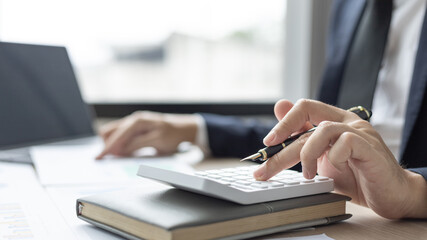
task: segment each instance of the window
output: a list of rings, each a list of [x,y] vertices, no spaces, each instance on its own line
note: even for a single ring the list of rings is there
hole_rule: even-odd
[[[90,103],[190,102],[273,102],[283,96],[285,19],[287,1],[282,0],[178,0],[128,0],[116,1],[94,0],[89,1],[79,0],[69,1],[47,0],[0,0],[0,39],[4,41],[64,45],[68,48],[85,98]]]

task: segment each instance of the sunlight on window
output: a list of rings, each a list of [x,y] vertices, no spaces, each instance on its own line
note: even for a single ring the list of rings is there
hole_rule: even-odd
[[[108,102],[233,101],[271,101],[277,99],[281,94],[283,75],[283,54],[286,1],[282,0],[234,0],[230,1],[222,0],[124,0],[120,1],[82,0],[67,1],[49,0],[0,0],[0,37],[2,41],[63,45],[67,47],[75,67],[85,98],[90,102]]]

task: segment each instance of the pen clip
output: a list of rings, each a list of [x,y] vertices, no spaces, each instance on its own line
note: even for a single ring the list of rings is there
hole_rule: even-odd
[[[356,114],[361,118],[364,120],[370,121],[369,120],[372,115],[372,111],[362,106],[357,106],[353,107],[346,110],[352,112]]]

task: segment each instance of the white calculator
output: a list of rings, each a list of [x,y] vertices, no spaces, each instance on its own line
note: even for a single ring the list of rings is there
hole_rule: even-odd
[[[138,172],[139,176],[159,181],[173,186],[182,189],[234,202],[245,205],[310,195],[323,193],[332,191],[334,187],[333,179],[326,177],[316,176],[312,179],[305,179],[301,172],[290,170],[284,170],[267,181],[256,181],[253,177],[253,172],[258,166],[258,165],[200,171],[182,170],[168,167],[167,165],[160,165],[156,166],[150,165],[140,165]]]

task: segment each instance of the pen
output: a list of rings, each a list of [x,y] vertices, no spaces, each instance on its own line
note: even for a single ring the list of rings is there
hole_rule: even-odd
[[[286,139],[283,143],[272,146],[266,147],[262,149],[261,149],[256,153],[240,160],[241,161],[251,160],[252,161],[265,161],[270,158],[274,155],[293,142],[301,136],[307,133],[313,132],[316,128],[316,126],[306,131],[290,137]],[[369,120],[372,115],[371,111],[361,106],[357,106],[349,109],[346,111],[350,111],[356,114],[361,118],[364,120]]]

